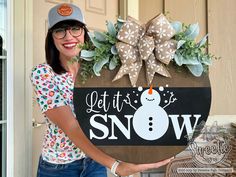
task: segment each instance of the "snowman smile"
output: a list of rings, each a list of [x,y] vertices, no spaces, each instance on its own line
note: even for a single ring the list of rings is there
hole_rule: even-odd
[[[154,98],[150,99],[146,98],[147,101],[154,101],[155,99]]]

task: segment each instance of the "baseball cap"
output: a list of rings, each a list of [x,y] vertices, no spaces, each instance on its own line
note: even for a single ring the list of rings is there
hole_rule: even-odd
[[[78,21],[84,24],[85,24],[85,22],[83,14],[80,8],[74,5],[75,4],[64,3],[63,4],[59,4],[50,9],[49,13],[48,14],[48,29],[49,29],[59,22],[67,20],[73,20]]]

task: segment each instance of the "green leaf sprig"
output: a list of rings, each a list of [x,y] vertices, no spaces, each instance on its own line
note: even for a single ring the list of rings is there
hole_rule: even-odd
[[[174,59],[175,63],[179,66],[185,65],[188,69],[193,75],[198,77],[202,75],[202,73],[208,71],[208,66],[212,64],[212,58],[218,58],[213,55],[207,53],[207,40],[208,34],[203,37],[199,42],[196,42],[196,38],[199,34],[200,29],[198,24],[193,24],[187,25],[183,24],[179,21],[171,23],[176,32],[176,34],[174,38],[177,42],[177,49],[175,53]]]
[[[80,62],[81,62],[81,79],[84,83],[89,77],[93,77],[93,75],[100,76],[100,72],[103,68],[107,68],[110,70],[116,69],[115,68],[120,65],[120,60],[118,56],[117,50],[115,45],[118,41],[116,37],[119,30],[123,22],[121,19],[118,19],[116,24],[111,23],[113,22],[107,21],[106,25],[107,27],[107,31],[103,32],[95,31],[93,33],[89,33],[89,34],[91,41],[82,45],[78,46],[81,48]]]

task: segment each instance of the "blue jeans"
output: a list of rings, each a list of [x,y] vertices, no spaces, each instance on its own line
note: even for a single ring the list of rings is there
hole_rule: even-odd
[[[80,160],[75,161],[67,164],[56,164],[50,163],[42,159],[42,157],[40,157],[39,162],[37,174],[37,177],[107,177],[107,172],[105,167],[96,162],[90,158],[84,158]]]

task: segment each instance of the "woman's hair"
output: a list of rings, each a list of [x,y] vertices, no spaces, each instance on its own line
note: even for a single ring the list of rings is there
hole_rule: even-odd
[[[46,61],[48,65],[49,64],[51,66],[55,73],[59,74],[64,73],[66,72],[65,68],[63,68],[59,59],[59,52],[56,47],[54,43],[52,34],[53,30],[61,27],[78,26],[83,27],[84,29],[84,42],[89,42],[90,38],[89,40],[88,30],[85,25],[77,21],[73,20],[66,20],[68,21],[63,21],[58,23],[48,30],[48,31],[45,42]]]

